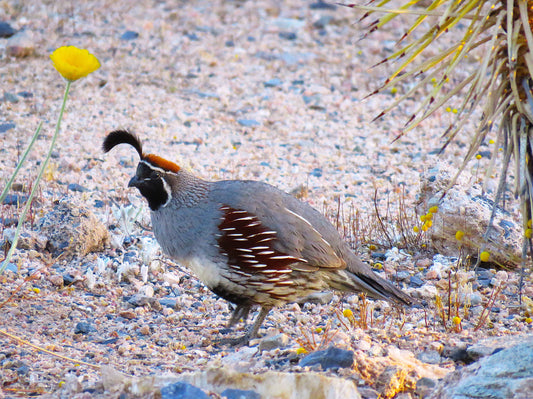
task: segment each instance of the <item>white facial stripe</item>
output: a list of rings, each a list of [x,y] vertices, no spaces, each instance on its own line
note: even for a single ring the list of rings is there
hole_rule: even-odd
[[[167,194],[168,199],[167,200],[162,206],[162,207],[166,207],[170,202],[172,199],[171,191],[170,187],[163,177],[161,178],[165,190]]]

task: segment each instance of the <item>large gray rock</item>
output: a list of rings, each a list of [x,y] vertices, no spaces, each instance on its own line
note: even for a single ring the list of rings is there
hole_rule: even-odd
[[[71,198],[67,197],[58,202],[53,209],[40,219],[37,224],[40,234],[47,239],[46,249],[55,257],[62,253],[66,255],[78,256],[82,257],[91,252],[102,251],[109,240],[109,234],[107,229],[104,224],[100,222],[92,212],[86,208],[78,204],[74,204]]]
[[[533,336],[527,336],[523,342],[483,358],[479,361],[469,366],[454,372],[449,375],[440,382],[430,398],[439,399],[524,399],[533,397]]]
[[[481,245],[485,245],[484,250],[489,251],[491,255],[490,261],[494,261],[509,267],[516,267],[521,257],[523,231],[519,221],[514,218],[512,214],[499,207],[496,208],[493,225],[488,235],[488,240],[484,239],[494,205],[492,200],[493,196],[488,196],[483,190],[476,177],[464,170],[458,178],[454,186],[449,187],[458,170],[440,164],[425,172],[421,177],[421,187],[418,195],[417,212],[421,215],[427,213],[432,206],[438,206],[438,213],[434,215],[432,227],[427,231],[433,245],[439,253],[451,256],[457,256],[459,244],[465,254],[473,256],[477,258]],[[458,230],[465,232],[463,240],[459,243],[455,236]],[[495,190],[494,186],[491,191]]]

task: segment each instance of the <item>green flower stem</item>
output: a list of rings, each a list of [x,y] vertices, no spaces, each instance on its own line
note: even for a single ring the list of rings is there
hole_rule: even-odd
[[[41,121],[31,140],[26,149],[23,155],[11,177],[0,196],[0,203],[2,203],[6,196],[13,183],[16,176],[21,168],[22,164],[25,162],[26,158],[29,153],[39,134],[42,127],[42,121]]]
[[[17,227],[12,244],[7,255],[0,268],[0,275],[5,270],[11,258],[13,253],[16,248],[22,227],[38,187],[40,181],[49,162],[60,130],[60,126],[67,100],[70,87],[72,82],[68,79],[64,94],[63,101],[56,126],[55,132],[53,136],[46,159],[43,162],[38,175],[33,185],[32,190],[23,210],[23,211],[19,218]]]

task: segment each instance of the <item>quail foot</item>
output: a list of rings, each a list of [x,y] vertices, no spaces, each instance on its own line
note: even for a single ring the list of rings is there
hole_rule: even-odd
[[[273,307],[298,300],[312,293],[330,290],[345,292],[363,292],[371,297],[409,306],[413,300],[405,293],[373,272],[370,267],[356,256],[331,223],[320,213],[309,205],[282,191],[263,182],[244,180],[205,181],[169,161],[153,154],[144,153],[140,141],[137,136],[125,130],[117,130],[107,134],[102,147],[106,153],[119,144],[128,144],[134,147],[140,157],[136,172],[127,186],[137,188],[150,206],[153,232],[164,253],[180,264],[187,267],[215,294],[234,304],[235,308],[229,322],[230,327],[241,319],[246,320],[251,307],[260,306],[260,312],[244,340],[255,338],[266,316]]]

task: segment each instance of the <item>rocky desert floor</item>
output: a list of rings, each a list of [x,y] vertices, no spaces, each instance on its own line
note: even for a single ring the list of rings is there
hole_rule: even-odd
[[[341,6],[300,0],[215,1],[119,1],[103,0],[71,2],[0,0],[0,16],[17,34],[0,39],[0,182],[7,183],[40,121],[43,128],[0,212],[2,240],[6,253],[22,206],[48,149],[66,85],[48,57],[54,49],[67,44],[87,49],[101,61],[101,68],[72,85],[57,144],[26,223],[22,242],[0,280],[0,398],[28,396],[63,397],[137,397],[124,388],[124,376],[143,378],[219,369],[257,375],[274,372],[296,375],[311,373],[354,382],[362,397],[425,397],[438,380],[480,357],[486,339],[520,340],[532,332],[533,288],[529,266],[521,273],[519,264],[484,263],[474,271],[475,258],[457,241],[434,246],[434,228],[416,234],[412,229],[428,211],[423,200],[430,175],[459,170],[477,122],[472,120],[442,154],[442,132],[454,119],[452,103],[396,141],[401,128],[416,108],[418,97],[409,98],[382,118],[372,120],[410,86],[410,82],[369,97],[394,69],[388,64],[372,67],[394,52],[396,43],[408,25],[409,18],[399,18],[365,38],[361,12]],[[129,129],[139,134],[147,151],[160,155],[206,179],[249,179],[265,181],[297,196],[326,214],[357,252],[378,274],[394,282],[420,302],[413,308],[404,310],[357,295],[325,294],[314,303],[290,304],[271,311],[261,330],[262,337],[241,348],[225,344],[224,338],[244,335],[245,324],[225,328],[232,311],[228,303],[212,294],[191,272],[162,255],[152,234],[148,207],[137,191],[126,186],[138,163],[136,152],[124,145],[105,155],[101,148],[105,134],[116,129]],[[461,181],[466,203],[472,186],[477,190],[494,154],[495,138],[489,135],[481,146],[482,156],[467,164]],[[305,362],[306,356],[333,346],[343,351],[329,354],[332,368]],[[505,205],[507,224],[520,226],[518,206],[511,193]],[[494,172],[483,195],[490,199],[499,178]],[[482,222],[457,208],[466,226]],[[482,248],[482,236],[468,238],[470,246]],[[445,214],[436,212],[434,225],[446,225]],[[354,357],[350,367],[342,366],[344,356]],[[206,391],[213,398],[226,397],[213,389]],[[475,56],[463,68],[476,68]]]

